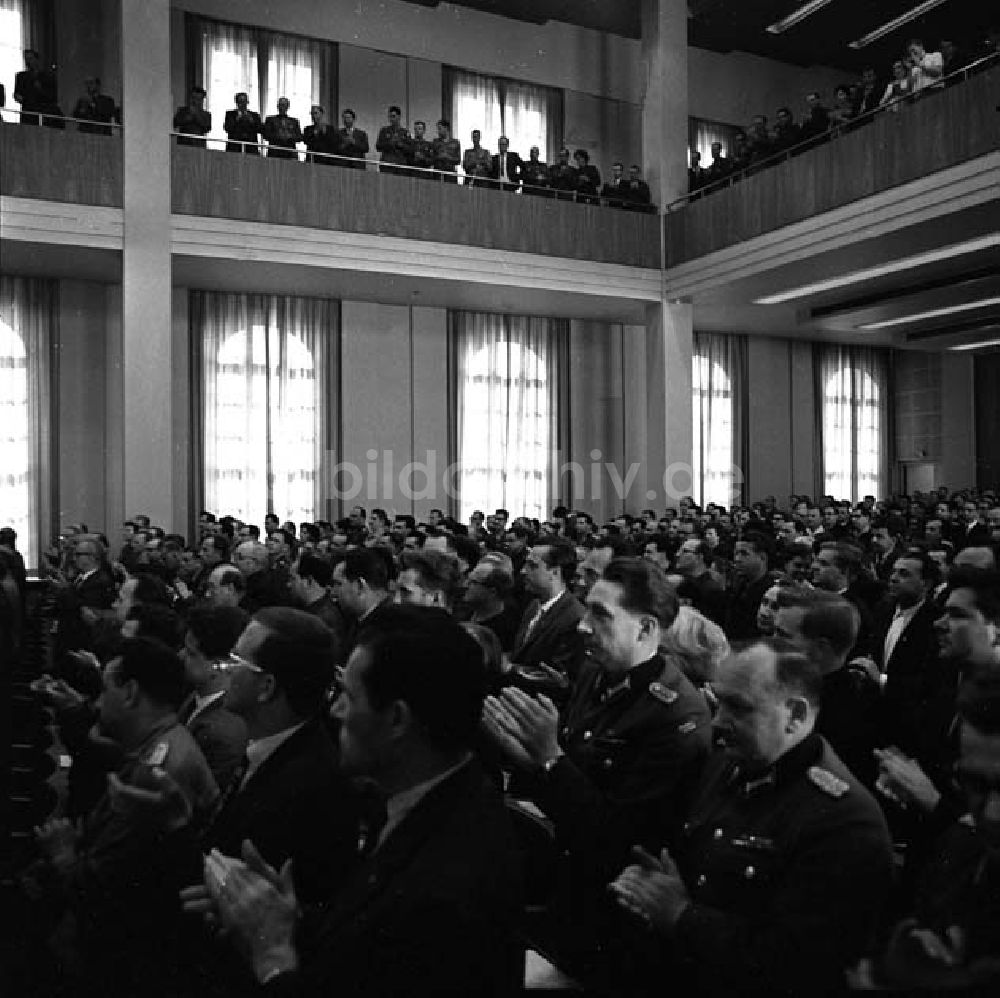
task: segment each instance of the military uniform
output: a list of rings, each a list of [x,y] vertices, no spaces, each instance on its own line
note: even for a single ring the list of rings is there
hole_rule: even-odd
[[[558,740],[565,753],[534,781],[532,798],[554,825],[559,855],[556,863],[555,886],[548,912],[530,931],[535,945],[572,973],[586,977],[601,957],[609,914],[606,885],[628,862],[634,843],[658,849],[672,828],[678,828],[711,747],[710,713],[705,699],[684,676],[675,661],[658,655],[630,670],[621,680],[609,682],[603,669],[590,659],[583,664],[562,717]]]
[[[377,137],[376,150],[381,153],[380,163],[385,164],[392,164],[407,165],[409,158],[412,141],[407,129],[400,125],[386,125],[381,127]],[[394,170],[389,166],[382,166],[380,172],[389,173],[405,173],[405,171]]]
[[[891,847],[885,823],[877,804],[818,734],[813,733],[764,773],[751,776],[729,755],[721,752],[709,766],[703,788],[684,825],[679,846],[672,852],[693,902],[675,925],[676,955],[684,960],[686,977],[697,990],[786,992],[809,993],[842,986],[844,969],[862,956],[890,885]]]
[[[434,145],[430,140],[413,138],[410,143],[409,158],[411,166],[427,169],[434,167]],[[434,179],[431,174],[420,173],[418,177]]]
[[[434,139],[432,143],[434,158],[433,166],[436,170],[452,174],[456,173],[457,167],[461,160],[461,147],[459,141],[454,138],[443,138],[439,137]],[[457,178],[441,178],[447,183],[457,183]]]

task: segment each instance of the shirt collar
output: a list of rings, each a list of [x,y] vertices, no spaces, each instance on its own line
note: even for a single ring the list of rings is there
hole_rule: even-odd
[[[387,820],[379,836],[379,846],[387,839],[389,835],[421,801],[437,786],[445,781],[468,763],[473,756],[468,751],[457,764],[427,780],[412,786],[389,797],[386,803]]]
[[[267,759],[277,751],[280,746],[296,733],[307,722],[301,722],[277,733],[248,742],[246,753],[248,763],[243,782],[245,783],[256,770],[260,768]]]

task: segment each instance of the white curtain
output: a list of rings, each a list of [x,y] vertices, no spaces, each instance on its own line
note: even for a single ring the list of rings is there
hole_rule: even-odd
[[[711,144],[717,141],[722,144],[722,154],[728,157],[732,154],[736,132],[740,130],[735,126],[700,118],[689,117],[689,153],[696,151],[701,154],[701,166],[705,168],[709,167],[712,161]]]
[[[268,33],[266,37],[267,57],[266,92],[262,116],[277,114],[277,100],[285,96],[289,101],[289,115],[298,118],[303,129],[310,121],[309,111],[313,104],[323,104],[325,51],[328,43],[293,35]],[[337,122],[336,110],[326,107],[330,121]]]
[[[821,430],[824,494],[857,502],[866,495],[883,496],[887,461],[887,361],[885,352],[872,348],[836,345],[817,345],[819,371],[818,386],[822,403]]]
[[[14,85],[16,73],[24,69],[23,50],[25,46],[24,15],[24,0],[0,0],[0,83],[4,86],[6,94],[6,106],[16,109],[18,105],[13,100]],[[17,114],[7,116],[7,121],[17,121]]]
[[[740,465],[743,459],[742,432],[745,421],[742,417],[745,338],[740,336],[696,333],[694,339],[692,380],[693,406],[692,490],[695,501],[702,506],[712,502],[727,507],[741,502],[743,477]]]
[[[212,116],[212,129],[209,135],[213,140],[225,140],[223,128],[226,110],[234,107],[234,94],[245,91],[248,95],[248,106],[259,111],[261,107],[261,92],[259,75],[257,31],[248,27],[205,20],[201,32],[203,78],[200,82],[207,90],[206,105]],[[222,141],[209,142],[209,148],[225,148]]]
[[[281,520],[313,520],[326,512],[324,492],[327,408],[331,406],[329,376],[331,354],[337,350],[337,314],[334,302],[319,299],[193,292],[193,335],[200,337],[204,508],[260,525],[267,511],[276,512]]]
[[[504,133],[510,141],[510,148],[526,159],[532,146],[538,146],[543,160],[549,156],[548,141],[549,132],[548,111],[549,102],[545,88],[507,82],[503,88],[503,105]]]
[[[565,322],[545,318],[459,312],[451,314],[454,350],[456,358],[460,516],[464,523],[475,509],[507,508],[513,516],[545,517],[549,508],[552,465],[558,437],[557,374],[560,336],[566,336]]]
[[[472,145],[471,132],[478,129],[481,133],[481,143],[484,148],[495,152],[498,138],[503,134],[503,117],[499,86],[495,79],[477,74],[455,70],[448,73],[451,90],[451,112],[452,133],[459,141],[464,150]]]
[[[51,403],[51,342],[54,335],[55,289],[51,282],[17,278],[0,278],[0,526],[12,526],[18,535],[18,547],[28,567],[37,567],[40,551],[52,539],[46,535],[49,528],[49,475],[51,468],[49,407]]]

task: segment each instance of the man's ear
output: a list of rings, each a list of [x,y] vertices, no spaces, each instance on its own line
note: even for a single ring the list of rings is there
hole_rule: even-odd
[[[262,674],[260,688],[257,698],[259,702],[265,702],[274,699],[277,693],[278,689],[274,676],[270,673],[266,672]]]
[[[808,720],[810,709],[808,701],[803,697],[788,697],[786,704],[789,714],[789,718],[787,728],[790,733],[803,724]]]
[[[138,683],[135,679],[128,679],[122,685],[124,693],[124,697],[126,704],[130,707],[134,707],[139,699],[140,691]]]
[[[398,737],[407,733],[415,723],[415,719],[411,707],[405,700],[395,700],[390,706],[390,723],[393,735]]]

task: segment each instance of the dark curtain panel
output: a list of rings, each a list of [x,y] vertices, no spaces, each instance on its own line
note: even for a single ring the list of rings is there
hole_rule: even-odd
[[[189,514],[188,537],[198,538],[198,521],[200,512],[204,507],[205,462],[204,457],[204,379],[202,375],[204,368],[203,354],[204,340],[200,332],[205,326],[204,297],[201,293],[192,291],[189,295],[189,366],[188,375],[190,411],[189,470],[188,492],[189,498]]]

